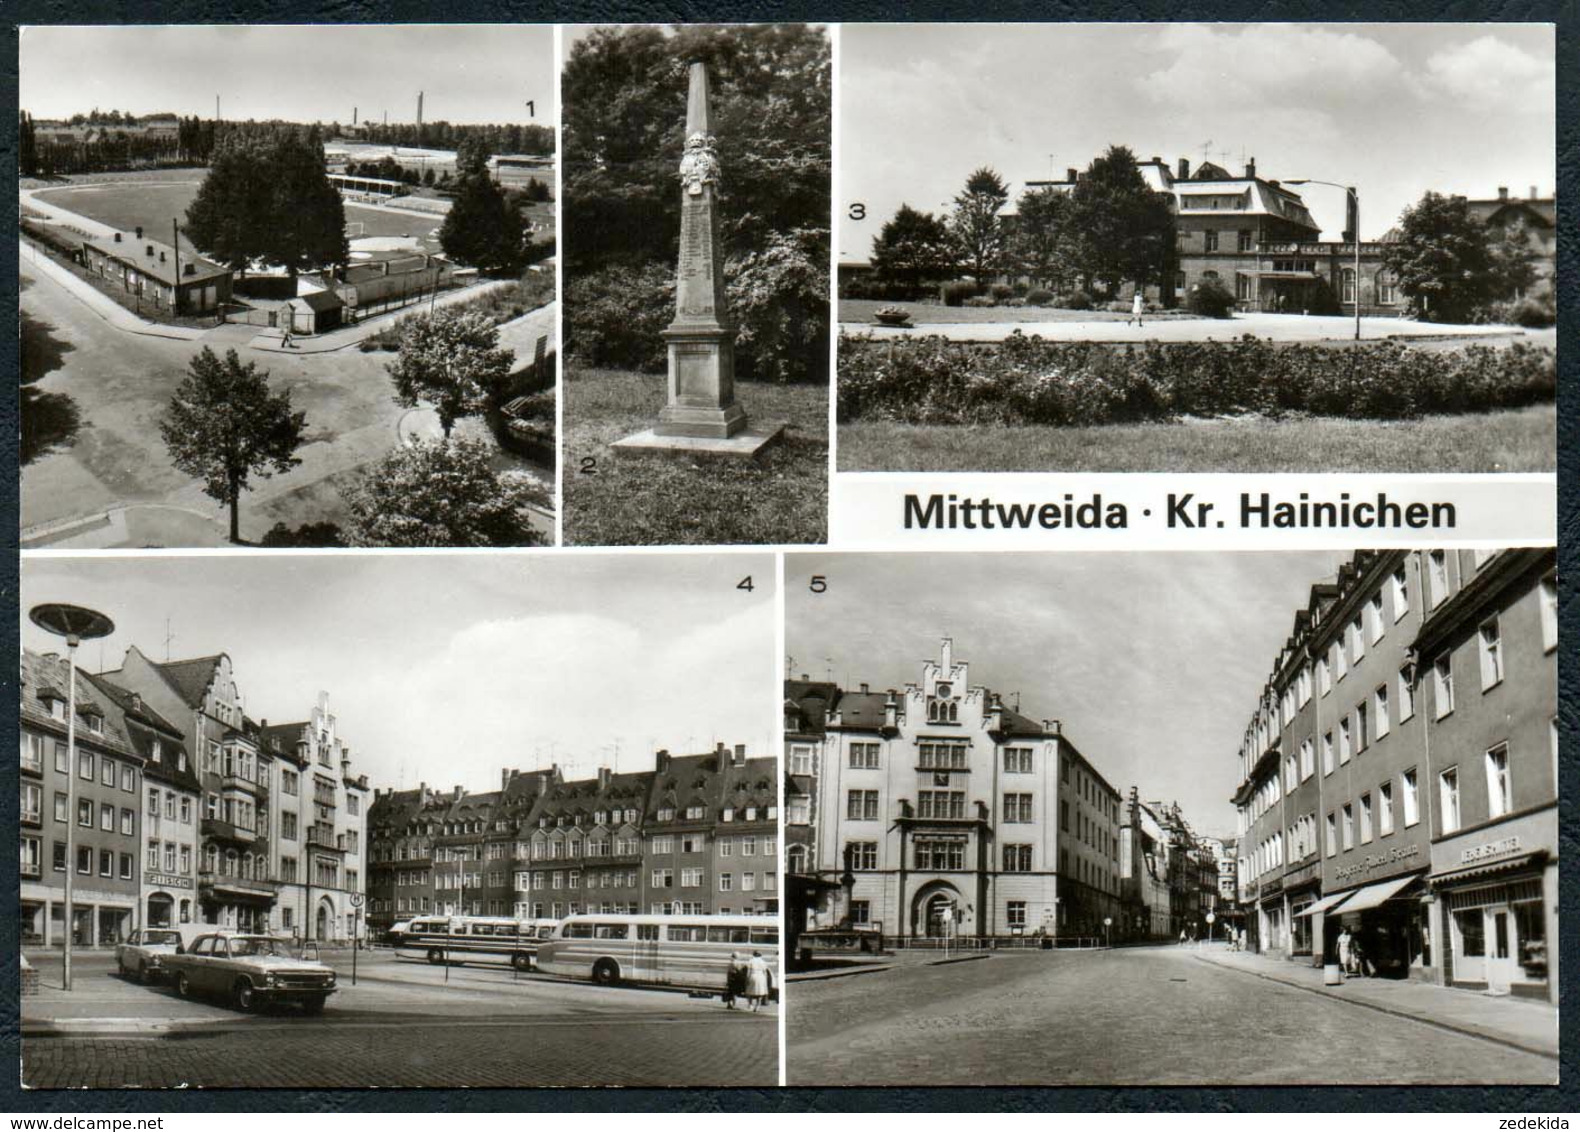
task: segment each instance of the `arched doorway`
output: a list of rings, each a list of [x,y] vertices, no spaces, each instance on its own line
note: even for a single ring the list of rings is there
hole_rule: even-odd
[[[954,885],[945,881],[935,881],[921,887],[911,901],[911,935],[932,938],[942,938],[948,935],[967,934],[965,903]],[[945,911],[950,911],[952,918],[945,918]]]
[[[316,926],[315,939],[321,942],[330,942],[333,938],[335,919],[332,903],[325,897],[319,904],[316,915]]]
[[[156,893],[148,896],[145,926],[153,928],[169,928],[174,926],[173,917],[173,899],[170,895],[162,893]]]
[[[949,934],[949,924],[952,917],[952,902],[946,894],[938,891],[926,902],[924,914],[925,934],[930,937],[941,937]]]

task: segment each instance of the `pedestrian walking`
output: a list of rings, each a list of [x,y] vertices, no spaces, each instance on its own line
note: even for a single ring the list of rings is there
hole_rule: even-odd
[[[1353,938],[1347,926],[1342,928],[1337,941],[1339,960],[1346,973],[1354,974],[1354,967],[1355,957],[1353,949]]]
[[[1182,948],[1186,945],[1188,938],[1188,934],[1186,929],[1182,928],[1180,934],[1179,943]]]
[[[770,984],[770,970],[760,951],[754,951],[748,967],[746,997],[751,1001],[751,1008],[755,1013],[768,998]]]
[[[1143,325],[1144,299],[1139,286],[1134,294],[1132,304],[1132,316],[1130,320],[1127,320],[1127,324],[1133,320],[1135,325],[1139,328]]]
[[[289,330],[282,331],[282,347],[285,349],[292,349],[292,336]]]
[[[724,999],[727,1009],[735,1009],[736,998],[746,995],[748,982],[748,965],[739,952],[732,952],[729,961]]]

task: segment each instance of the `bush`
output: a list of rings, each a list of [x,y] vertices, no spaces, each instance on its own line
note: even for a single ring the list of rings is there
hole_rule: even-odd
[[[1508,325],[1517,325],[1528,328],[1546,328],[1556,323],[1556,312],[1551,295],[1540,298],[1532,297],[1490,304],[1477,312],[1475,322]]]
[[[265,534],[259,545],[272,548],[299,548],[344,547],[346,543],[338,525],[328,521],[307,523],[293,529],[283,522],[279,522]]]
[[[1349,348],[1307,345],[1280,346],[1248,335],[1231,342],[1161,343],[1116,347],[1100,343],[1054,342],[1017,333],[995,346],[951,342],[935,337],[890,340],[840,339],[840,420],[876,419],[918,424],[997,424],[1088,425],[1255,412],[1273,417],[1289,413],[1376,419],[1407,419],[1428,414],[1492,410],[1552,401],[1556,395],[1555,351],[1519,343],[1502,350],[1477,345],[1442,352],[1413,349],[1396,342],[1375,342]]]
[[[1093,306],[1093,299],[1086,291],[1076,291],[1065,297],[1060,305],[1066,309],[1075,310],[1091,310]]]
[[[1123,300],[1113,300],[1104,305],[1104,309],[1113,313],[1121,313],[1128,314],[1132,312],[1132,304]]]
[[[1001,301],[1008,299],[1017,293],[1011,285],[1000,283],[996,283],[991,286],[989,292],[994,299]]]
[[[957,281],[944,284],[942,288],[942,295],[945,305],[955,307],[962,306],[968,298],[976,296],[978,292],[977,284],[967,281]]]
[[[667,365],[667,348],[659,333],[674,319],[674,283],[672,269],[655,262],[640,267],[616,266],[566,276],[564,296],[564,326],[567,353],[587,366],[663,372]]]
[[[1041,288],[1028,290],[1025,296],[1027,305],[1047,306],[1054,302],[1055,297],[1052,291]]]
[[[1232,293],[1217,279],[1207,278],[1190,288],[1186,298],[1186,310],[1199,316],[1217,319],[1227,319],[1231,317],[1236,301]]]
[[[1027,295],[1030,290],[1030,284],[1022,280],[1017,280],[1012,286],[1013,294],[1018,297],[1023,297]]]
[[[886,280],[870,273],[862,273],[847,278],[842,275],[839,290],[839,298],[860,299],[889,302],[912,302],[929,300],[936,297],[936,288]]]
[[[999,306],[998,299],[988,295],[976,295],[967,298],[964,302],[964,307],[981,308],[989,308]]]

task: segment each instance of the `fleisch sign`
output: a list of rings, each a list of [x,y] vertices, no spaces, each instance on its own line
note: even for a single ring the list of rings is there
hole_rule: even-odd
[[[1521,847],[1519,836],[1510,836],[1497,841],[1469,847],[1461,851],[1461,864],[1472,864],[1498,857],[1518,853]]]
[[[151,873],[145,875],[144,879],[147,884],[156,887],[187,889],[192,888],[192,882],[190,878],[164,874]]]

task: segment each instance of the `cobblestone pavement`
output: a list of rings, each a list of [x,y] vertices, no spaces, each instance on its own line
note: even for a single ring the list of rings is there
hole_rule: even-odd
[[[904,968],[852,978],[789,984],[786,990],[788,1082],[792,1085],[1127,1085],[1170,1084],[1555,1083],[1558,1061],[1344,1003],[1193,959],[1190,950],[1163,947],[1117,951],[1001,954],[983,962]]]
[[[774,1008],[757,1015],[724,1010],[717,1000],[631,987],[605,988],[483,967],[454,967],[446,984],[443,969],[376,956],[363,957],[356,988],[346,983],[350,960],[337,954],[331,961],[341,973],[342,987],[318,1018],[287,1009],[246,1016],[215,1002],[179,999],[166,987],[140,987],[115,977],[101,956],[81,964],[76,991],[61,993],[51,965],[42,965],[46,983],[41,995],[23,1000],[22,1082],[31,1088],[210,1087],[514,1087],[538,1085],[774,1085],[778,1077],[778,1016]],[[51,1025],[86,1026],[110,1032],[41,1036],[38,1029]],[[175,1027],[171,1032],[124,1033],[150,1023]]]

